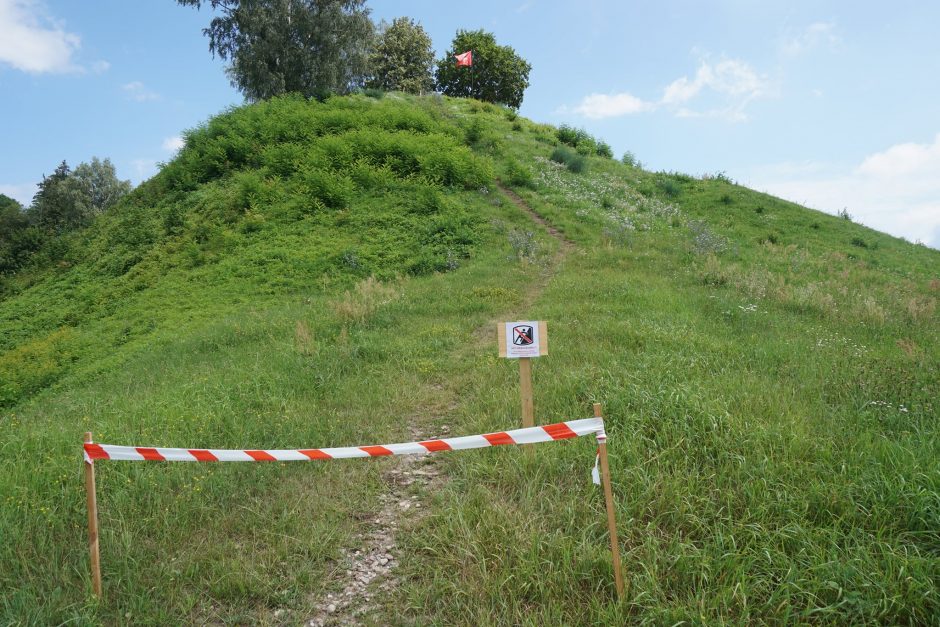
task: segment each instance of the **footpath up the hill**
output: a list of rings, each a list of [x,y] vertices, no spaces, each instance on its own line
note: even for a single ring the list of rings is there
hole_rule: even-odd
[[[339,574],[332,583],[333,590],[317,601],[314,617],[304,622],[308,626],[378,624],[383,622],[382,605],[399,596],[401,582],[396,568],[402,556],[399,539],[402,529],[412,529],[429,510],[429,498],[447,479],[436,457],[402,456],[389,461],[381,476],[386,489],[379,499],[381,508],[368,518],[368,528],[354,549],[345,550]],[[505,311],[498,320],[513,319],[524,313],[534,304],[573,246],[564,235],[541,218],[524,200],[503,184],[497,182],[496,189],[533,221],[533,230],[540,228],[556,241],[556,251],[539,266],[537,276],[525,282],[525,288],[519,291],[520,304],[515,312]],[[455,435],[447,421],[459,407],[461,400],[452,386],[433,384],[430,392],[434,397],[434,412],[429,414],[426,408],[415,408],[407,420],[410,442]],[[461,348],[460,353],[492,353],[496,323],[495,319],[474,330],[471,343]]]

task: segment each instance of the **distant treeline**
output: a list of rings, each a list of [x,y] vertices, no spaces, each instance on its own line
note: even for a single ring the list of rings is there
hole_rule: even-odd
[[[107,210],[131,190],[131,182],[117,179],[114,166],[109,159],[100,160],[95,157],[88,163],[82,163],[72,171],[64,160],[50,176],[44,176],[29,207],[25,208],[16,200],[0,194],[0,275],[10,275],[25,266],[32,256],[45,246],[53,244],[59,237],[88,225],[95,216]]]

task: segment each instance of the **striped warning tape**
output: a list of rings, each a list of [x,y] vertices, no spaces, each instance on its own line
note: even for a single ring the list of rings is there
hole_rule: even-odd
[[[302,461],[418,454],[452,450],[461,450],[503,445],[515,445],[547,442],[594,434],[600,442],[606,439],[603,419],[598,417],[486,434],[415,442],[355,447],[275,450],[236,450],[139,447],[89,443],[84,443],[84,456],[87,464],[97,460],[140,461],[233,462],[284,461]]]

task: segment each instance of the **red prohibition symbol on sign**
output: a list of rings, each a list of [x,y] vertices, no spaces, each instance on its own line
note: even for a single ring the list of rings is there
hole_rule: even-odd
[[[513,344],[519,346],[527,346],[533,344],[534,340],[534,331],[533,326],[523,325],[513,327]]]

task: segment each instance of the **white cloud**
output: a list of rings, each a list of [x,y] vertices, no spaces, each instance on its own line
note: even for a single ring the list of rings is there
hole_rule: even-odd
[[[932,144],[903,143],[895,145],[882,152],[868,156],[861,164],[858,169],[860,173],[874,177],[887,178],[920,174],[926,177],[933,178],[940,176],[940,134],[938,134]]]
[[[681,77],[666,87],[661,101],[666,104],[685,102],[691,99],[701,91],[702,85],[699,81],[691,81],[686,77]],[[701,68],[699,73],[701,74]]]
[[[647,101],[626,92],[608,95],[595,93],[585,96],[579,104],[573,107],[563,106],[556,111],[561,114],[572,113],[593,119],[602,119],[652,111],[662,108],[669,109],[676,117],[693,118],[719,118],[737,123],[747,119],[745,109],[752,100],[771,94],[770,82],[743,61],[735,59],[723,59],[715,63],[702,60],[694,77],[682,76],[665,87],[661,99],[657,102]],[[695,100],[707,98],[712,106],[704,109],[692,108],[691,103]]]
[[[91,68],[92,72],[96,74],[101,74],[108,71],[112,65],[108,61],[104,60],[99,60],[92,63]]]
[[[128,98],[140,102],[156,100],[161,98],[160,94],[150,90],[140,81],[133,81],[122,86],[122,89]]]
[[[802,170],[791,163],[753,169],[749,182],[753,187],[832,213],[844,208],[859,221],[870,227],[915,241],[922,240],[940,249],[940,132],[930,143],[901,143],[865,157],[857,166],[847,168],[815,163],[811,168]]]
[[[656,106],[625,92],[609,95],[596,93],[585,96],[579,104],[573,108],[562,107],[559,111],[563,113],[572,112],[593,119],[616,117],[653,110]]]
[[[177,152],[185,146],[185,142],[181,136],[177,136],[165,138],[162,144],[162,148],[166,151],[171,152]]]
[[[62,24],[49,17],[42,4],[36,0],[0,0],[0,63],[5,63],[18,70],[33,73],[57,73],[82,72],[83,68],[73,62],[73,54],[80,48],[81,40],[78,35],[66,31]]]
[[[836,32],[835,24],[828,22],[816,22],[809,25],[798,35],[784,38],[780,45],[780,53],[788,57],[797,57],[821,45],[826,45],[832,48],[838,47],[842,42],[841,38]]]
[[[746,62],[735,59],[723,59],[715,63],[702,61],[693,79],[685,76],[675,80],[664,89],[661,104],[674,109],[674,113],[679,117],[709,117],[722,118],[728,121],[739,122],[748,119],[744,109],[752,100],[768,95],[771,90],[769,81],[760,75]],[[701,111],[693,109],[686,104],[695,99],[702,96],[707,92],[721,100],[719,106]]]

